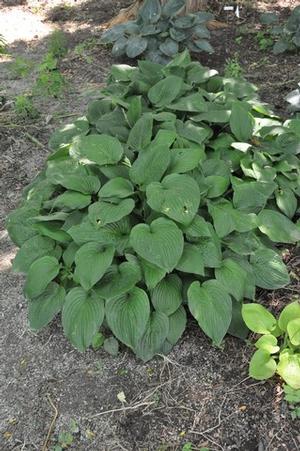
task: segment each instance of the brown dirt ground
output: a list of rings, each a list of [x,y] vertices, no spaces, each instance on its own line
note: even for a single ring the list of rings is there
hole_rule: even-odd
[[[26,306],[22,291],[24,278],[11,272],[11,261],[16,251],[4,229],[4,216],[18,204],[21,192],[41,168],[48,152],[47,141],[52,130],[70,119],[69,115],[82,115],[93,93],[103,82],[112,61],[109,51],[96,43],[101,31],[101,24],[131,1],[81,0],[26,1],[0,0],[0,33],[3,29],[10,41],[9,51],[13,58],[18,55],[39,62],[46,52],[49,31],[59,27],[67,33],[70,51],[61,64],[61,70],[70,82],[63,98],[36,97],[34,101],[41,114],[39,119],[22,121],[14,115],[11,103],[15,95],[31,89],[34,73],[25,78],[13,79],[6,56],[0,60],[0,94],[6,98],[6,107],[0,112],[1,194],[0,216],[2,221],[0,275],[0,328],[0,451],[42,450],[49,430],[51,432],[50,447],[57,444],[59,432],[68,431],[71,418],[77,422],[79,429],[70,448],[77,451],[162,451],[181,450],[185,443],[191,442],[193,451],[205,445],[209,450],[264,451],[291,451],[300,449],[299,422],[292,422],[288,407],[282,399],[281,381],[256,382],[246,376],[251,347],[233,338],[226,338],[223,349],[214,349],[192,320],[182,339],[167,358],[158,357],[146,364],[137,361],[131,353],[122,348],[118,357],[110,357],[102,351],[78,353],[67,343],[58,320],[37,335],[29,331],[26,316]],[[259,86],[262,99],[274,104],[279,113],[286,114],[284,96],[299,80],[299,58],[294,55],[275,57],[268,52],[258,52],[254,32],[258,27],[258,13],[251,2],[242,2],[242,17],[240,21],[220,11],[220,2],[210,2],[220,14],[220,19],[228,22],[228,28],[214,33],[213,42],[217,53],[203,62],[222,70],[227,59],[237,54],[248,78]],[[288,302],[299,290],[296,275],[293,284],[279,293],[257,293],[262,300],[271,304],[274,310]],[[282,1],[256,4],[261,9],[278,8],[283,17],[294,2]],[[76,44],[91,38],[97,38],[85,55],[78,56],[74,51]],[[300,258],[293,254],[286,257],[294,272]],[[116,395],[123,391],[127,402],[122,405]],[[241,35],[241,25],[244,31],[242,42],[238,45],[234,38]],[[19,25],[11,21],[19,17]]]

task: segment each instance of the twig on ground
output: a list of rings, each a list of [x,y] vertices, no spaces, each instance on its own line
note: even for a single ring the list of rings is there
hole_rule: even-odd
[[[48,442],[49,442],[51,435],[53,431],[54,426],[58,416],[58,410],[57,408],[52,401],[50,396],[51,395],[47,394],[47,398],[50,405],[54,411],[54,415],[50,424],[46,438],[42,448],[42,451],[47,451]]]

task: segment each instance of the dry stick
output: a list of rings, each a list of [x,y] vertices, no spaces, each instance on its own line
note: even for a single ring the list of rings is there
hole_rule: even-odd
[[[58,410],[52,401],[49,394],[47,394],[47,398],[49,403],[53,409],[54,411],[54,415],[49,428],[44,444],[42,448],[42,451],[47,451],[47,446],[51,435],[56,421],[58,416]]]
[[[39,147],[45,149],[46,146],[43,144],[36,138],[27,132],[24,132],[24,135],[29,139],[35,144]]]

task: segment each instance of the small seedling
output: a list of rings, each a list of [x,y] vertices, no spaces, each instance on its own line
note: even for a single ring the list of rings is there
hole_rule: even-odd
[[[68,50],[67,45],[67,40],[66,36],[64,32],[60,30],[55,30],[50,36],[49,44],[48,49],[49,53],[54,56],[52,57],[59,58],[65,56]]]
[[[33,66],[33,62],[25,58],[18,56],[17,56],[14,61],[9,64],[8,67],[14,77],[18,78],[22,78],[27,77],[32,70]]]
[[[244,36],[239,36],[235,38],[235,42],[239,45],[241,44],[243,37]]]
[[[24,94],[20,94],[22,95],[18,95],[15,99],[14,108],[16,114],[20,117],[26,119],[24,118],[29,118],[34,119],[38,117],[39,113],[38,111],[33,104],[31,98],[31,96]]]
[[[6,54],[7,52],[7,45],[6,41],[3,36],[3,35],[0,34],[0,54]]]
[[[274,40],[268,34],[263,31],[259,31],[256,35],[256,37],[258,44],[260,50],[264,51],[268,49],[273,46],[274,42]]]
[[[239,62],[238,57],[236,54],[234,57],[226,60],[226,63],[224,71],[225,76],[228,77],[235,78],[239,78],[243,75],[244,71]]]

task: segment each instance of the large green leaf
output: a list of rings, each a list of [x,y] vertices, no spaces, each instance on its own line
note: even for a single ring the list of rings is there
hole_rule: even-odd
[[[160,218],[153,221],[150,225],[144,224],[139,224],[133,227],[130,237],[130,241],[131,245],[137,254],[147,261],[169,272],[170,272],[175,268],[179,261],[183,251],[183,242],[184,242],[182,233],[174,222],[163,218]]]
[[[145,0],[142,6],[139,10],[138,15],[142,18],[145,23],[154,23],[158,22],[159,19],[161,14],[161,5],[159,0]]]
[[[22,272],[26,273],[29,269],[30,265],[37,259],[41,257],[49,254],[53,250],[55,245],[55,241],[49,238],[36,235],[24,242],[22,246],[17,253],[12,266],[13,270],[17,272]]]
[[[81,287],[74,288],[67,294],[62,313],[62,321],[64,332],[67,337],[76,349],[82,352],[91,345],[94,335],[99,329],[103,321],[105,312],[104,306],[104,302],[95,292],[88,293]]]
[[[91,202],[91,196],[88,194],[83,194],[79,192],[73,191],[66,191],[52,200],[51,200],[44,203],[44,208],[59,209],[66,211],[69,211],[78,209],[82,209],[88,206]]]
[[[275,242],[290,243],[294,243],[300,240],[300,231],[294,223],[289,219],[285,216],[278,212],[273,210],[265,209],[260,212],[258,216],[258,226],[261,232],[267,235],[271,240]]]
[[[175,274],[170,274],[160,281],[152,291],[151,294],[151,300],[154,307],[156,311],[164,312],[168,316],[172,314],[178,309],[182,302],[182,283],[180,278]]]
[[[140,36],[130,36],[127,41],[126,48],[126,53],[129,58],[135,58],[143,53],[147,48],[148,43],[147,39]]]
[[[188,172],[197,167],[200,161],[202,161],[205,157],[205,153],[203,147],[198,146],[191,148],[173,148],[171,152],[171,161],[168,170],[169,173],[175,173],[179,174]]]
[[[185,0],[167,0],[164,5],[162,11],[163,16],[167,17],[174,16],[178,13],[185,4]]]
[[[161,183],[157,182],[149,184],[146,191],[147,197],[147,202],[153,210],[160,212],[180,223],[187,225],[192,221],[197,212],[200,202],[200,192],[199,187],[195,180],[191,177],[186,175],[171,174],[164,178]]]
[[[177,270],[187,273],[196,274],[204,276],[204,261],[202,249],[198,246],[194,244],[185,243],[183,253],[179,262],[176,267]]]
[[[166,274],[166,270],[159,267],[140,257],[139,261],[142,269],[145,282],[146,285],[149,290],[155,288],[158,283],[164,278]]]
[[[275,193],[276,201],[278,207],[284,214],[290,218],[293,218],[297,209],[297,203],[298,205],[297,199],[295,195],[292,190],[286,187],[276,191]]]
[[[111,299],[107,301],[105,309],[107,322],[114,335],[122,342],[131,348],[135,348],[141,339],[145,331],[150,315],[150,304],[146,292],[139,288],[135,287],[125,294]]]
[[[249,304],[244,304],[242,308],[242,313],[243,319],[248,328],[252,331],[256,333],[263,334],[268,334],[272,333],[275,329],[277,324],[276,318],[263,306],[259,304],[255,303]]]
[[[223,260],[221,268],[215,268],[215,277],[226,290],[230,294],[238,301],[242,301],[245,294],[245,288],[248,281],[248,275],[242,266],[241,267],[237,261],[228,258]]]
[[[109,198],[118,198],[122,199],[131,196],[134,192],[134,187],[130,181],[122,177],[115,177],[103,185],[98,194],[99,198],[104,198],[102,199]]]
[[[44,292],[36,298],[29,301],[28,310],[28,314],[29,322],[31,329],[35,330],[39,330],[45,326],[61,311],[65,298],[65,291],[63,287],[54,282],[50,282]]]
[[[182,97],[175,102],[172,103],[167,106],[168,109],[186,112],[197,112],[199,113],[206,112],[208,108],[206,103],[202,95],[198,93],[194,93],[196,94],[191,94],[187,96]]]
[[[145,332],[143,336],[139,341],[134,349],[137,356],[145,362],[150,360],[153,356],[161,351],[161,348],[168,335],[169,331],[169,320],[167,315],[160,311],[155,311],[151,313]]]
[[[201,284],[198,282],[193,282],[189,288],[188,293],[188,302],[189,308],[192,314],[196,319],[203,330],[213,341],[216,345],[220,345],[230,325],[232,316],[232,302],[230,297],[226,292],[223,286],[217,280],[210,280]]]
[[[252,137],[254,129],[254,119],[249,110],[248,105],[241,102],[233,102],[231,114],[230,119],[230,127],[232,132],[239,141],[243,142],[247,142]]]
[[[75,254],[75,262],[76,266],[74,276],[75,280],[78,280],[82,287],[87,291],[93,287],[103,276],[107,269],[111,264],[114,256],[115,250],[114,246],[110,245],[106,246],[95,242],[91,242],[83,245]]]
[[[258,349],[254,354],[250,362],[249,371],[249,375],[255,379],[260,380],[264,380],[270,378],[275,374],[277,365],[276,366],[276,362],[269,352],[263,349]]]
[[[29,206],[25,206],[16,210],[9,214],[6,223],[6,227],[8,231],[10,237],[13,242],[18,246],[22,246],[22,244],[30,238],[37,234],[37,231],[33,229],[30,224],[30,219],[37,215],[40,211],[35,207]]]
[[[290,387],[296,390],[300,390],[300,358],[298,354],[281,353],[279,362],[277,368],[277,372]]]
[[[97,193],[100,188],[100,181],[97,176],[88,175],[82,176],[75,174],[65,174],[59,184],[69,190],[77,191],[84,194],[88,194]]]
[[[233,196],[233,203],[234,207],[243,210],[252,211],[256,211],[260,210],[265,207],[267,201],[275,190],[277,186],[274,182],[246,182],[232,177],[232,184],[234,193]]]
[[[40,295],[46,288],[49,283],[58,275],[60,267],[58,260],[54,257],[48,256],[44,256],[37,259],[33,262],[29,268],[28,272],[25,286],[24,291],[26,295],[30,300]]]
[[[122,295],[130,290],[140,281],[142,277],[141,270],[138,264],[131,262],[124,262],[119,265],[115,265],[111,266],[105,274],[96,288],[99,295],[105,299],[110,299]]]
[[[270,249],[265,248],[259,249],[250,257],[250,262],[253,268],[255,279],[255,284],[259,287],[267,289],[276,289],[281,288],[289,284],[290,280],[287,268],[278,254]]]
[[[167,341],[173,345],[175,345],[179,338],[180,338],[184,331],[186,326],[187,318],[186,312],[183,306],[180,306],[174,313],[169,316],[169,331],[167,337]]]
[[[123,154],[123,149],[121,144],[119,140],[115,137],[104,134],[100,135],[93,134],[91,135],[79,137],[75,140],[70,149],[70,155],[76,158],[81,161],[89,161],[93,163],[97,164],[101,166],[111,164],[116,164],[121,158]]]
[[[155,84],[148,92],[148,97],[151,103],[158,107],[163,107],[171,103],[177,97],[181,90],[183,82],[181,78],[175,75],[171,75]]]
[[[300,318],[295,318],[288,323],[287,328],[288,335],[291,343],[295,346],[299,346],[300,344]]]
[[[242,233],[250,230],[256,228],[257,218],[256,220],[256,215],[252,213],[248,214],[244,212],[234,208],[230,201],[224,200],[214,203],[210,202],[208,205],[208,210],[213,219],[214,227],[219,237],[222,238],[226,236],[235,230]]]
[[[68,243],[71,239],[70,235],[65,231],[62,228],[61,223],[53,222],[39,222],[41,223],[36,223],[32,225],[32,229],[36,230],[39,234],[43,236],[48,237],[60,243]]]
[[[89,124],[88,120],[84,117],[77,119],[74,123],[65,125],[61,128],[55,131],[51,136],[49,142],[49,146],[51,150],[56,150],[65,145],[71,143],[74,137],[81,135],[86,135],[89,130]]]
[[[152,136],[153,120],[153,116],[149,113],[144,113],[141,118],[137,120],[137,121],[131,130],[129,135],[127,144],[135,150],[140,151],[149,145],[151,141]]]
[[[144,189],[149,183],[153,182],[160,181],[167,169],[170,161],[170,151],[168,147],[163,145],[152,145],[147,149],[142,152],[140,152],[138,157],[135,161],[130,169],[129,174],[132,181]]]
[[[135,204],[133,199],[122,199],[117,203],[113,203],[106,201],[101,200],[92,204],[89,208],[89,218],[92,223],[99,226],[104,226],[111,223],[115,223],[131,213],[134,208]]]

